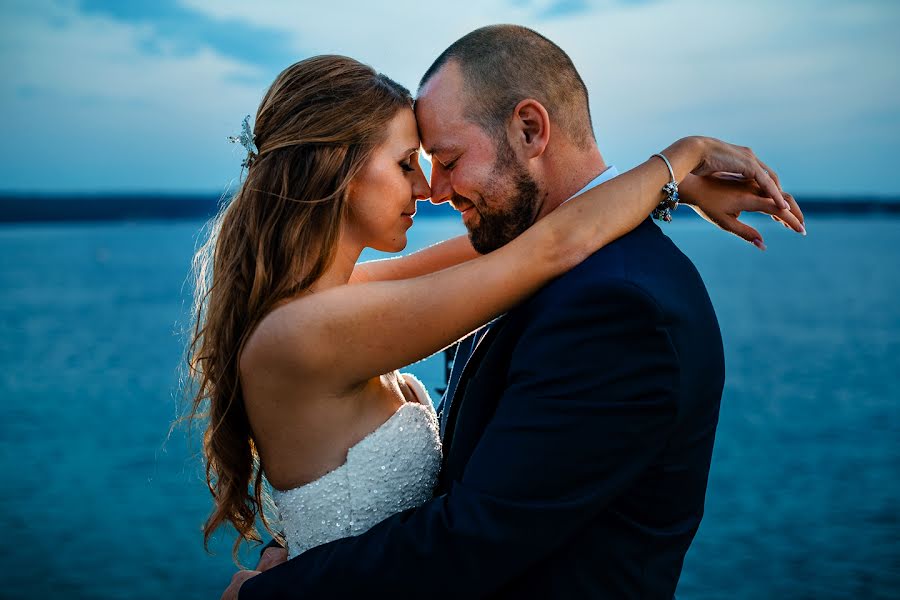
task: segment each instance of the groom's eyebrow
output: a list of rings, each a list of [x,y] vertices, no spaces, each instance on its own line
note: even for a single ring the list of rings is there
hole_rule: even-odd
[[[449,148],[438,146],[436,146],[429,149],[425,149],[425,153],[430,156],[437,154],[446,154],[450,153],[451,149]]]

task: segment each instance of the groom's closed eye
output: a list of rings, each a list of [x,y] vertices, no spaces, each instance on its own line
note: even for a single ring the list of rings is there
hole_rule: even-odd
[[[425,150],[425,154],[431,158],[432,163],[436,163],[446,170],[452,169],[461,156],[461,149],[452,147],[434,147],[429,149]],[[438,156],[454,158],[447,160],[442,160]]]
[[[460,158],[460,155],[457,155],[453,158],[444,162],[432,154],[432,157],[442,169],[447,170],[452,170],[452,169]]]

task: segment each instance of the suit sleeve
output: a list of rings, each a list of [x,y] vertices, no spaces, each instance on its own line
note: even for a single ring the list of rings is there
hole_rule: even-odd
[[[638,477],[662,450],[674,426],[677,412],[678,359],[657,304],[641,290],[626,282],[585,285],[572,294],[543,294],[528,307],[532,315],[511,356],[508,385],[460,480],[452,484],[449,492],[417,508],[389,517],[362,535],[319,546],[246,582],[240,592],[241,600],[284,598],[330,598],[384,591],[403,597],[424,594],[437,598],[476,597],[492,593],[564,544]]]

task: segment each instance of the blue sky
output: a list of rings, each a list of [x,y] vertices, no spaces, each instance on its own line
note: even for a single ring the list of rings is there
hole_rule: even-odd
[[[897,149],[900,133],[900,1],[879,0],[849,2],[754,0],[484,0],[466,3],[335,1],[162,0],[154,2],[118,2],[62,0],[5,0],[0,7],[0,106],[4,123],[0,157],[0,191],[121,191],[221,192],[239,176],[240,155],[225,137],[237,132],[244,114],[253,114],[268,84],[287,64],[317,53],[342,53],[365,61],[411,88],[440,51],[464,33],[487,23],[510,22],[531,26],[554,40],[570,54],[589,87],[597,139],[607,161],[627,169],[682,135],[705,134],[748,145],[779,172],[786,188],[799,194],[854,195],[896,195]]]

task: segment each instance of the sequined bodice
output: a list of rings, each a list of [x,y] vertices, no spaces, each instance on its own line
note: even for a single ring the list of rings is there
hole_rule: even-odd
[[[293,557],[308,549],[339,538],[360,534],[390,515],[420,505],[431,498],[441,462],[441,443],[436,415],[424,386],[412,377],[404,375],[422,402],[406,402],[381,426],[348,450],[346,463],[311,483],[286,491],[273,490],[273,496],[287,543],[289,556]]]

